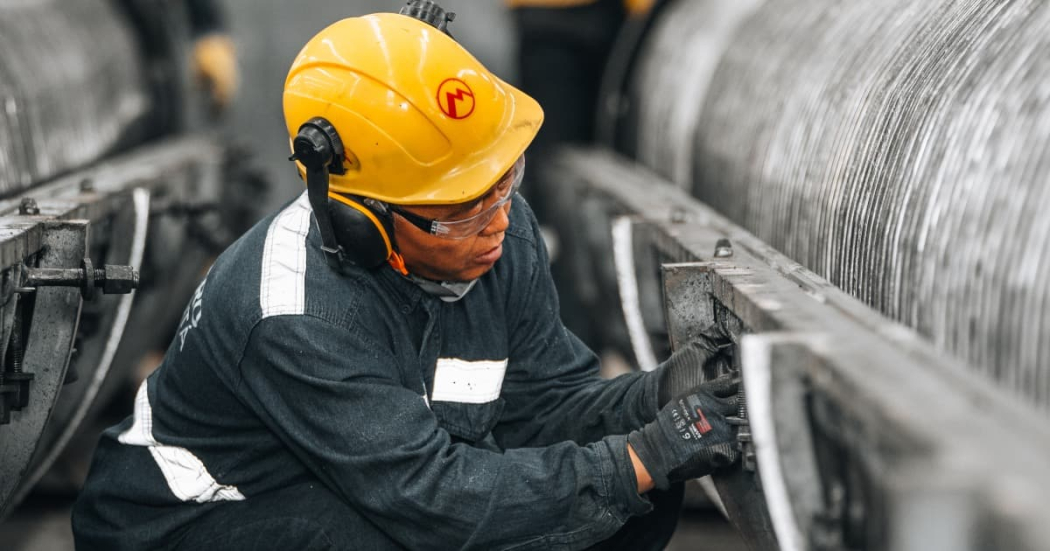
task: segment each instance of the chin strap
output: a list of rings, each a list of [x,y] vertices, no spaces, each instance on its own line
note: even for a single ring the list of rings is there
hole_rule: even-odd
[[[351,264],[343,248],[337,242],[332,224],[327,210],[328,204],[329,174],[327,166],[323,165],[319,169],[307,168],[306,173],[307,182],[308,198],[314,213],[322,242],[322,250],[329,266],[340,273],[344,273],[344,267]]]

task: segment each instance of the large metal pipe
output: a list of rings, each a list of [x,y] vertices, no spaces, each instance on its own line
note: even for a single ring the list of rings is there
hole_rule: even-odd
[[[766,242],[887,315],[917,330],[943,351],[961,359],[1031,401],[1050,409],[1050,260],[1050,104],[1050,5],[1040,0],[957,0],[866,2],[789,0],[763,5],[725,0],[671,2],[657,17],[630,83],[630,120],[624,127],[637,129],[632,153],[642,162],[685,187]]]
[[[146,78],[133,34],[107,0],[44,0],[35,2],[17,1],[0,3],[0,197],[6,197],[70,170],[84,166],[111,151],[146,114],[150,107]]]

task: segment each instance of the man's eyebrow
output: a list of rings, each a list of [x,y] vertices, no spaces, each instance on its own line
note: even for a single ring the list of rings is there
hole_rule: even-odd
[[[458,204],[443,205],[441,209],[428,213],[424,212],[423,216],[437,220],[446,219],[471,210],[483,198],[479,198],[474,200]]]
[[[454,205],[455,208],[448,212],[447,216],[455,215],[463,213],[468,211],[472,209],[479,203],[483,200],[485,196],[483,196],[467,202],[456,205]]]

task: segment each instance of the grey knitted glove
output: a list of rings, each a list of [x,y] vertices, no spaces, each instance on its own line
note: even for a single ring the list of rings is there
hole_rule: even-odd
[[[735,414],[738,402],[736,394],[725,397],[715,395],[712,391],[715,387],[723,393],[728,388],[727,377],[709,383],[710,389],[702,385],[674,400],[661,409],[655,420],[639,430],[631,432],[628,436],[629,443],[659,489],[666,489],[672,483],[707,475],[719,468],[731,465],[740,457],[735,443],[737,427],[727,421],[726,417]]]
[[[661,408],[674,398],[700,385],[705,380],[705,373],[729,371],[732,359],[733,342],[717,323],[702,332],[699,336],[678,349],[664,362],[659,366],[658,403]],[[723,363],[723,367],[714,367],[715,363]]]

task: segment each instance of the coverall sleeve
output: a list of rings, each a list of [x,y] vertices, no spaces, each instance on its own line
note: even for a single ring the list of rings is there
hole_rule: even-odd
[[[395,357],[359,324],[352,330],[310,316],[264,318],[253,330],[240,366],[245,399],[262,420],[317,477],[394,539],[410,549],[486,549],[581,548],[609,537],[632,515],[645,513],[652,508],[637,492],[624,437],[614,436],[584,447],[567,442],[548,447],[494,452],[451,441],[449,434],[439,426],[420,391],[401,386]]]
[[[636,372],[605,380],[599,376],[600,362],[595,354],[562,324],[557,294],[550,272],[547,251],[540,238],[536,244],[537,261],[524,291],[516,291],[512,295],[520,299],[507,310],[516,314],[510,329],[510,359],[501,394],[506,403],[500,423],[493,432],[502,447],[542,446],[566,440],[582,444],[596,441],[610,434],[626,434],[655,419],[657,412],[657,376],[653,373]]]

